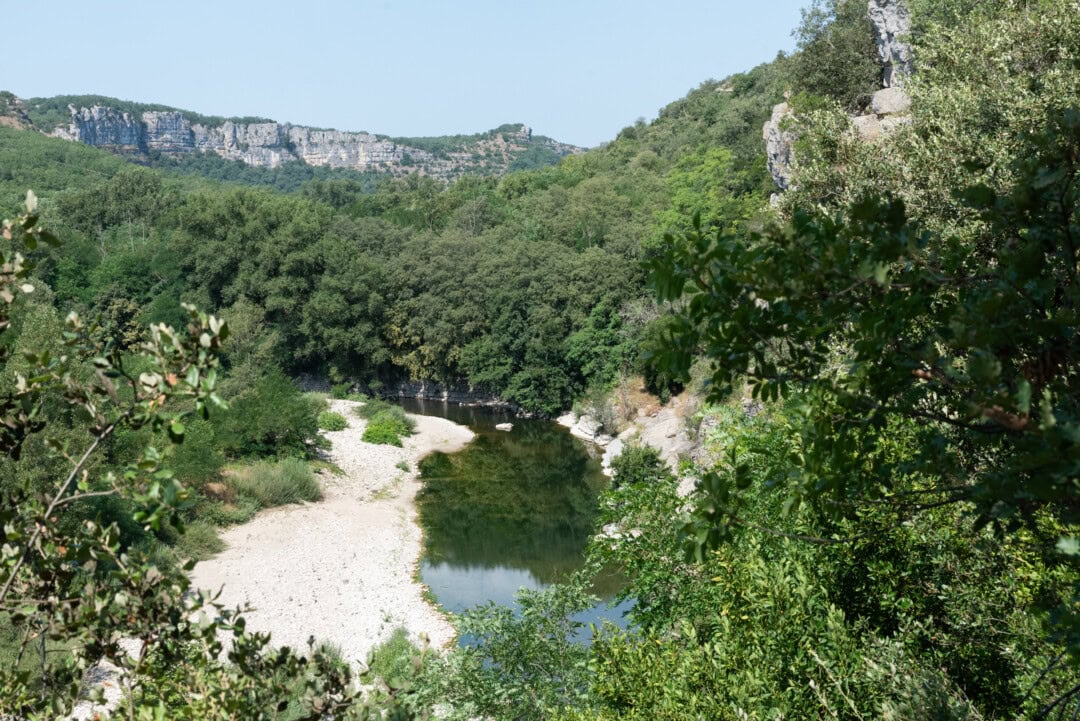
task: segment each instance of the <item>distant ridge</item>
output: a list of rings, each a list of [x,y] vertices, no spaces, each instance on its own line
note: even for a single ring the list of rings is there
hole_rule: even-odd
[[[207,116],[169,106],[134,102],[94,95],[33,98],[23,101],[8,92],[0,95],[0,123],[32,128],[53,136],[106,149],[135,159],[208,153],[256,167],[273,168],[299,161],[309,165],[395,175],[418,174],[447,179],[466,174],[500,175],[510,171],[549,165],[568,155],[580,153],[584,149],[533,134],[526,124],[506,124],[483,133],[423,138],[397,138],[365,132],[350,132],[283,123],[264,118]]]

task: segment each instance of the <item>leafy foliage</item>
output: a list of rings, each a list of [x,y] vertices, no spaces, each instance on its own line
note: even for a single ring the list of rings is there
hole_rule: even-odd
[[[794,33],[799,51],[790,58],[787,71],[796,91],[833,100],[847,112],[857,112],[866,107],[873,92],[880,88],[882,71],[875,44],[873,29],[867,13],[867,4],[859,0],[814,0],[810,7],[802,11],[802,21]]]
[[[330,431],[340,431],[345,429],[349,426],[347,420],[342,414],[330,411],[324,411],[318,415],[318,425],[321,430]]]
[[[403,438],[413,434],[416,425],[415,420],[410,417],[399,407],[383,401],[370,400],[355,408],[357,415],[368,420],[361,440],[371,443],[391,445],[401,447]]]
[[[272,369],[251,388],[230,400],[231,411],[218,420],[223,446],[230,453],[242,456],[308,457],[317,444],[319,402],[304,395],[290,379],[277,369]]]

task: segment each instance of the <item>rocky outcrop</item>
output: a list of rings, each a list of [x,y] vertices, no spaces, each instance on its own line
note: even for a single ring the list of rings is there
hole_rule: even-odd
[[[911,98],[904,90],[898,87],[889,87],[876,92],[872,97],[870,108],[873,113],[879,116],[897,115],[908,113],[911,108]]]
[[[0,126],[18,129],[23,129],[31,127],[32,123],[30,118],[26,112],[24,104],[22,100],[11,93],[6,91],[0,91]]]
[[[867,112],[851,120],[860,137],[865,141],[872,142],[910,123],[911,98],[902,87],[905,79],[913,73],[912,53],[907,38],[911,28],[910,19],[905,0],[869,0],[869,16],[873,26],[880,59],[883,65],[883,88],[874,94]]]
[[[883,88],[874,94],[867,112],[850,118],[855,129],[862,140],[873,142],[910,123],[911,98],[903,88],[904,79],[914,72],[911,47],[906,39],[912,28],[905,0],[868,0],[868,14],[872,24],[879,55],[883,66]],[[763,129],[769,171],[781,192],[792,188],[794,159],[793,145],[796,138],[794,131],[784,127],[787,119],[789,124],[793,113],[786,102],[774,107],[772,116]]]
[[[766,122],[762,132],[766,147],[768,169],[779,189],[784,192],[791,187],[792,173],[792,167],[794,160],[793,148],[796,137],[792,130],[784,127],[786,121],[790,121],[793,115],[787,102],[774,106],[770,120]]]
[[[91,145],[109,147],[127,147],[144,152],[148,149],[145,130],[141,119],[126,112],[121,112],[108,107],[97,106],[90,108],[71,108],[72,120],[69,127],[55,130],[54,136]]]
[[[276,122],[236,122],[227,120],[216,124],[193,122],[185,112],[173,110],[147,110],[138,115],[103,106],[77,108],[70,105],[71,123],[52,132],[56,137],[128,153],[148,153],[152,151],[173,155],[198,152],[209,152],[254,166],[273,168],[292,161],[301,161],[310,165],[402,174],[412,172],[447,178],[467,172],[504,173],[519,154],[539,146],[560,157],[581,152],[582,149],[546,138],[534,138],[531,129],[524,125],[511,126],[476,136],[475,141],[456,150],[435,153],[368,133],[319,129]]]
[[[575,437],[594,444],[603,450],[601,461],[603,472],[611,477],[613,463],[628,445],[639,445],[650,446],[658,451],[661,459],[673,472],[677,472],[679,463],[682,459],[691,457],[696,446],[686,427],[685,417],[688,410],[688,400],[677,396],[668,404],[649,414],[642,413],[628,423],[616,437],[603,433],[600,422],[587,414],[579,416],[571,412],[557,418],[557,422],[570,430]]]
[[[852,122],[861,139],[872,142],[911,122],[910,112],[911,100],[905,91],[898,87],[882,89],[874,94],[869,110],[866,114],[852,118]]]
[[[912,74],[914,70],[911,48],[906,38],[911,30],[910,16],[904,0],[869,0],[869,16],[874,29],[879,56],[884,67],[883,84],[885,88],[900,87],[904,79]]]

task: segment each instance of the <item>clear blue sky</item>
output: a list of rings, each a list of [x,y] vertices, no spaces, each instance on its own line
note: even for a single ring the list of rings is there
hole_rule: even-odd
[[[639,117],[654,118],[657,111],[706,79],[743,71],[793,48],[791,33],[809,0],[553,0],[530,3],[488,0],[261,0],[184,0],[179,2],[54,0],[48,3],[10,2],[3,12],[11,43],[0,60],[0,87],[24,97],[90,93],[171,105],[211,115],[256,115],[294,123],[407,136],[479,132],[506,122],[526,122],[538,133],[588,147],[610,139]]]

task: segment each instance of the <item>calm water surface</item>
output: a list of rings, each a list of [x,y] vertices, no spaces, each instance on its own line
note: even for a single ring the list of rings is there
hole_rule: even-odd
[[[420,522],[425,535],[420,574],[440,604],[453,613],[490,601],[511,606],[519,588],[537,589],[556,582],[581,567],[587,542],[595,528],[598,493],[607,485],[596,452],[553,422],[517,418],[496,410],[409,399],[401,403],[408,412],[442,417],[467,426],[476,433],[476,439],[460,452],[431,454],[419,464],[423,486],[417,498]],[[620,588],[620,580],[615,576],[600,581],[594,591],[606,601],[578,618],[595,624],[604,619],[622,624],[629,602],[610,608],[607,603]],[[511,432],[495,430],[496,423],[513,422]]]

